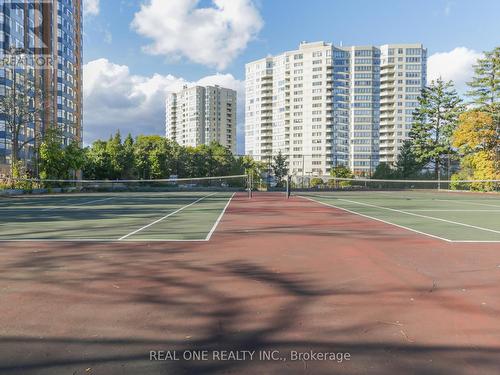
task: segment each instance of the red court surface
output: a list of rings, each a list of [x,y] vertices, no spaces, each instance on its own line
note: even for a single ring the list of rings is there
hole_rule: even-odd
[[[340,374],[499,374],[500,367],[500,244],[448,243],[296,197],[286,201],[282,194],[257,193],[251,201],[242,192],[234,198],[213,237],[209,242],[131,243],[0,243],[0,374],[204,374],[208,373],[259,374],[281,373]],[[253,360],[229,361],[150,360],[150,350],[176,350],[177,355],[205,350],[211,355],[219,350],[279,351],[281,360]],[[291,352],[348,352],[351,358],[342,362],[329,360],[291,360]]]

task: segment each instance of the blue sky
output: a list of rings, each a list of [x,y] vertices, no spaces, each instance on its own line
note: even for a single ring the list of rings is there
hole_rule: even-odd
[[[347,45],[378,45],[388,43],[421,42],[428,48],[430,79],[440,75],[456,81],[459,91],[463,91],[471,73],[470,65],[483,51],[493,49],[500,41],[500,0],[458,0],[382,1],[355,0],[347,1],[322,0],[102,0],[85,0],[86,6],[84,37],[85,135],[87,143],[98,137],[106,137],[119,128],[124,132],[163,133],[163,99],[165,92],[176,88],[185,83],[202,82],[225,84],[239,90],[241,103],[243,92],[244,66],[246,62],[296,48],[301,40],[314,41],[320,40]],[[242,130],[238,141],[242,144]],[[243,125],[240,115],[240,131]]]

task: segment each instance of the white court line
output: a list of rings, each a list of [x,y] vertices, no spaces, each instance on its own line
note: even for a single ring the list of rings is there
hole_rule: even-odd
[[[107,198],[89,201],[75,204],[66,205],[54,207],[42,210],[40,211],[49,211],[63,208],[68,207],[78,206],[105,201],[110,200],[116,198],[114,197],[111,197]]]
[[[212,235],[215,231],[224,214],[230,203],[236,193],[233,193],[218,218],[214,224],[212,228],[205,239],[205,241],[209,241],[211,239]]]
[[[477,209],[426,209],[409,209],[406,211],[413,212],[499,212],[500,214],[500,210]]]
[[[500,243],[500,240],[453,240],[449,242],[458,243]]]
[[[108,243],[131,243],[138,242],[136,243],[159,242],[205,242],[205,239],[148,239],[126,240],[121,241],[116,239],[84,239],[80,238],[70,239],[72,238],[64,239],[53,239],[41,238],[39,239],[21,239],[17,240],[7,239],[0,239],[0,243],[18,243],[25,242],[30,243],[34,242],[49,243],[62,243],[66,242],[71,243],[93,243],[97,242]]]
[[[423,235],[444,241],[449,242],[454,242],[446,238],[416,230],[405,226],[389,222],[382,219],[377,218],[363,214],[347,209],[329,204],[319,201],[303,196],[298,195],[301,197],[309,200],[316,203],[348,212],[357,215],[380,222],[397,227],[410,231]]]
[[[470,201],[458,200],[437,199],[433,199],[437,201],[447,202],[451,202],[461,204],[463,203],[468,204],[479,205],[483,206],[500,208],[500,205],[496,205],[483,203],[474,202]]]
[[[175,211],[170,213],[171,214],[166,215],[159,219],[130,233],[119,238],[118,241],[121,241],[135,234],[156,224],[162,221],[191,206],[206,198],[214,195],[218,193],[212,193],[200,198],[193,202],[180,208]]]
[[[500,231],[495,230],[472,225],[458,222],[439,218],[409,212],[375,205],[371,204],[358,202],[350,200],[344,199],[339,198],[340,201],[344,201],[360,205],[368,206],[391,211],[405,214],[413,216],[420,217],[433,220],[440,221],[456,225],[472,228],[493,233],[500,234]]]

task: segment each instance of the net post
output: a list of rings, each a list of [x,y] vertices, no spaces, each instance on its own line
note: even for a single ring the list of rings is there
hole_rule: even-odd
[[[250,170],[247,177],[248,196],[249,199],[251,199],[253,195],[253,174]]]
[[[251,176],[250,185],[250,195],[252,199],[253,197],[253,191],[254,179],[254,175],[252,172]]]
[[[442,190],[441,189],[441,178],[440,167],[439,165],[438,174],[438,191]]]
[[[290,178],[291,180],[290,176],[286,176],[286,199],[289,199],[290,197]]]

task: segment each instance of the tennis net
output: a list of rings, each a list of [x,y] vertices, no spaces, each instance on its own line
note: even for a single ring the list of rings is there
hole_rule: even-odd
[[[151,179],[147,180],[89,180],[79,179],[69,180],[47,179],[0,179],[0,195],[46,194],[49,193],[69,193],[78,192],[82,193],[103,192],[111,192],[115,193],[124,192],[182,192],[211,191],[243,191],[249,189],[249,183],[247,175],[233,175],[227,176],[188,178]]]
[[[411,190],[428,191],[485,192],[500,192],[500,180],[406,180],[398,180],[355,178],[343,178],[327,176],[314,177],[296,179],[292,178],[291,186],[290,187],[292,191],[313,191],[317,192],[326,191],[394,191],[394,192]]]

